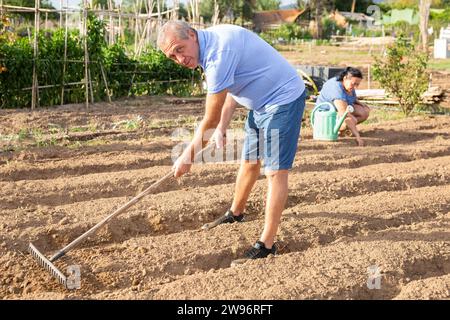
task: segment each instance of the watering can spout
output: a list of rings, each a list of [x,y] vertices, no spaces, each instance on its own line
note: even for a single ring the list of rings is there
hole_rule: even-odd
[[[353,106],[349,105],[348,105],[346,110],[342,117],[338,118],[336,122],[336,124],[334,128],[334,134],[336,134],[337,135],[339,130],[342,125],[342,124],[346,118],[349,112],[352,113],[354,110]]]

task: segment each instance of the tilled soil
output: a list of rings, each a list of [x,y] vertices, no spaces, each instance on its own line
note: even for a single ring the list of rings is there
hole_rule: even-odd
[[[278,255],[230,267],[231,261],[240,257],[258,238],[263,226],[266,180],[262,174],[248,202],[246,223],[223,225],[208,231],[201,231],[201,226],[224,213],[231,205],[238,162],[194,165],[192,172],[177,181],[173,178],[55,263],[64,273],[70,265],[80,265],[81,289],[66,290],[30,257],[26,249],[31,241],[48,257],[84,232],[166,173],[172,166],[172,149],[178,143],[170,138],[177,126],[193,130],[195,124],[182,119],[201,119],[204,103],[199,99],[142,98],[114,104],[96,104],[89,112],[77,105],[34,112],[19,110],[0,111],[0,134],[15,134],[25,128],[48,129],[50,123],[66,129],[66,134],[53,145],[35,146],[25,140],[19,147],[7,148],[0,155],[0,297],[8,299],[450,299],[450,144],[449,117],[420,116],[360,126],[366,145],[360,149],[351,137],[340,137],[338,143],[316,142],[308,125],[303,128],[294,167],[290,175],[290,192],[277,238],[280,250]],[[135,130],[113,129],[110,124],[141,116],[145,124]],[[72,126],[87,126],[95,120],[96,129],[81,133],[67,133]],[[377,268],[379,286],[371,286],[369,268]],[[74,140],[80,143],[75,148],[71,144]],[[238,115],[239,120],[245,112],[241,110]]]

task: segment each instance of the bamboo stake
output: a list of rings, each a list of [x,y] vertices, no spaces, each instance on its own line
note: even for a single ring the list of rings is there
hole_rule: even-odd
[[[151,11],[152,13],[155,7],[155,2],[152,1],[154,0],[148,0],[148,5],[149,11],[146,13],[148,14],[144,28],[144,29],[139,41],[138,47],[136,52],[136,56],[139,56],[142,52],[143,48],[145,44],[150,44],[151,42],[152,28],[152,16]]]
[[[199,1],[197,0],[195,0],[195,4],[196,12],[197,18],[196,16],[197,23],[201,23],[200,18],[199,3]],[[200,25],[199,26],[200,28]]]
[[[59,28],[62,28],[63,12],[63,0],[60,0],[60,10],[61,8],[60,17],[59,24]]]
[[[111,45],[115,42],[114,39],[114,26],[113,19],[111,14],[109,14],[109,30],[110,28],[109,37],[109,44]],[[111,12],[113,8],[111,0],[108,1],[108,6],[109,12]]]
[[[158,33],[160,28],[162,19],[161,18],[160,1],[161,0],[157,0],[157,11],[158,15],[156,27],[156,33]]]
[[[33,64],[33,69],[32,100],[31,109],[33,110],[37,107],[39,103],[38,96],[38,88],[37,69],[38,45],[38,41],[39,25],[40,20],[39,22],[40,13],[39,15],[40,0],[36,0],[35,3],[35,21],[34,40],[33,51],[34,51],[33,55],[34,59]]]
[[[214,0],[214,12],[212,20],[213,25],[217,25],[219,22],[219,16],[220,12],[218,2],[217,4],[217,0]]]
[[[137,1],[135,4],[135,42],[134,49],[135,55],[136,55],[138,44],[138,13],[140,1],[138,0]]]
[[[62,85],[58,84],[56,85],[39,85],[38,87],[39,89],[50,88],[60,87]],[[85,83],[84,80],[79,82],[66,83],[65,86],[71,86],[83,84]],[[26,88],[22,88],[21,90],[32,90],[33,88],[34,87],[30,87]]]
[[[146,29],[147,29],[145,33],[146,35],[146,40],[145,42],[147,46],[150,42],[151,28],[151,15],[153,8],[152,4],[152,0],[148,0],[147,5],[148,9],[147,13],[148,13],[147,23],[146,25]]]
[[[89,82],[88,61],[88,57],[87,36],[87,0],[83,0],[83,28],[84,50],[84,56],[85,62],[84,60],[85,72],[85,103],[86,109],[89,109]]]
[[[131,29],[132,29],[133,22],[133,18],[130,17],[128,20],[128,28]]]
[[[119,40],[120,42],[123,38],[122,29],[122,18],[121,3],[120,4],[118,8],[119,20],[118,20],[119,36]]]
[[[137,69],[137,63],[135,66],[134,72],[131,79],[131,82],[128,93],[128,96],[130,96],[132,88],[133,88],[134,81]]]
[[[3,0],[0,0],[0,19],[3,18]]]
[[[188,82],[192,80],[187,79],[173,79],[171,80],[152,80],[151,82],[154,83],[171,83]],[[60,87],[60,84],[52,84],[50,85],[39,85],[38,88],[41,89],[53,88]],[[65,85],[66,87],[71,86],[76,86],[85,84],[84,79],[83,81],[66,83]],[[133,82],[133,84],[148,84],[149,82],[149,81],[145,82]],[[23,88],[21,89],[22,91],[31,90],[34,88],[32,87],[26,87],[28,88]],[[137,74],[143,74],[145,73],[139,72],[134,73]],[[122,86],[127,85],[127,86],[130,84],[125,84],[121,83]],[[126,73],[133,73],[133,71],[130,71]],[[97,81],[94,83],[98,85]]]
[[[148,3],[147,1],[144,1],[144,4],[147,15],[148,15],[149,12],[149,8]]]
[[[16,12],[34,12],[35,10],[34,8],[30,7],[26,7],[7,5],[3,5],[3,8],[6,9],[13,9],[7,11]],[[57,12],[60,10],[54,9],[50,9],[40,8],[39,11],[42,12]]]
[[[108,98],[108,101],[111,103],[112,102],[111,99],[110,91],[109,90],[106,76],[104,70],[103,65],[100,61],[100,66],[102,75],[106,89]]]
[[[61,96],[61,107],[64,103],[64,92],[65,86],[64,88],[65,76],[66,69],[67,49],[68,29],[68,22],[67,24],[68,17],[68,13],[69,12],[65,11],[65,39],[63,63],[62,81]],[[62,1],[64,0],[61,0],[61,9],[62,7]],[[66,0],[66,5],[68,4],[68,0]],[[62,18],[62,14],[61,12],[61,16]]]
[[[93,86],[92,83],[91,72],[90,67],[89,67],[88,68],[88,74],[89,80],[89,84],[91,103],[94,103]],[[89,55],[88,53],[88,66],[89,66]]]
[[[92,82],[91,70],[90,65],[90,61],[89,50],[87,47],[86,55],[87,53],[87,58],[88,74],[89,88],[91,103],[94,103],[94,97],[93,90],[94,88]],[[91,9],[94,7],[93,4],[93,0],[89,0],[90,2],[89,9]],[[87,20],[86,22],[86,38],[87,36],[88,31],[87,28]]]

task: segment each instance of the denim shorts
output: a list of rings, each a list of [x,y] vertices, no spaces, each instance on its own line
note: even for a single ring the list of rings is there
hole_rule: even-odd
[[[291,169],[296,154],[298,141],[305,104],[306,93],[305,92],[293,102],[275,107],[269,111],[261,114],[255,113],[253,110],[249,111],[245,126],[245,135],[242,156],[243,159],[255,163],[259,160],[263,160],[264,172]]]

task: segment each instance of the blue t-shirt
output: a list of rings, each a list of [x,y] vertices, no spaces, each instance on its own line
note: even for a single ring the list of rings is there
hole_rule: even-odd
[[[341,100],[346,101],[348,105],[354,105],[357,98],[356,94],[354,89],[351,93],[347,92],[343,86],[342,82],[337,80],[337,77],[334,77],[325,82],[316,101],[316,105],[321,103],[326,102],[334,103],[334,100]]]
[[[258,113],[268,112],[273,107],[290,103],[300,97],[305,88],[304,82],[298,75],[296,71],[285,58],[267,43],[254,33],[241,27],[232,25],[219,25],[203,30],[197,30],[200,52],[199,62],[205,73],[208,90],[208,94],[214,94],[226,89],[238,103]]]

